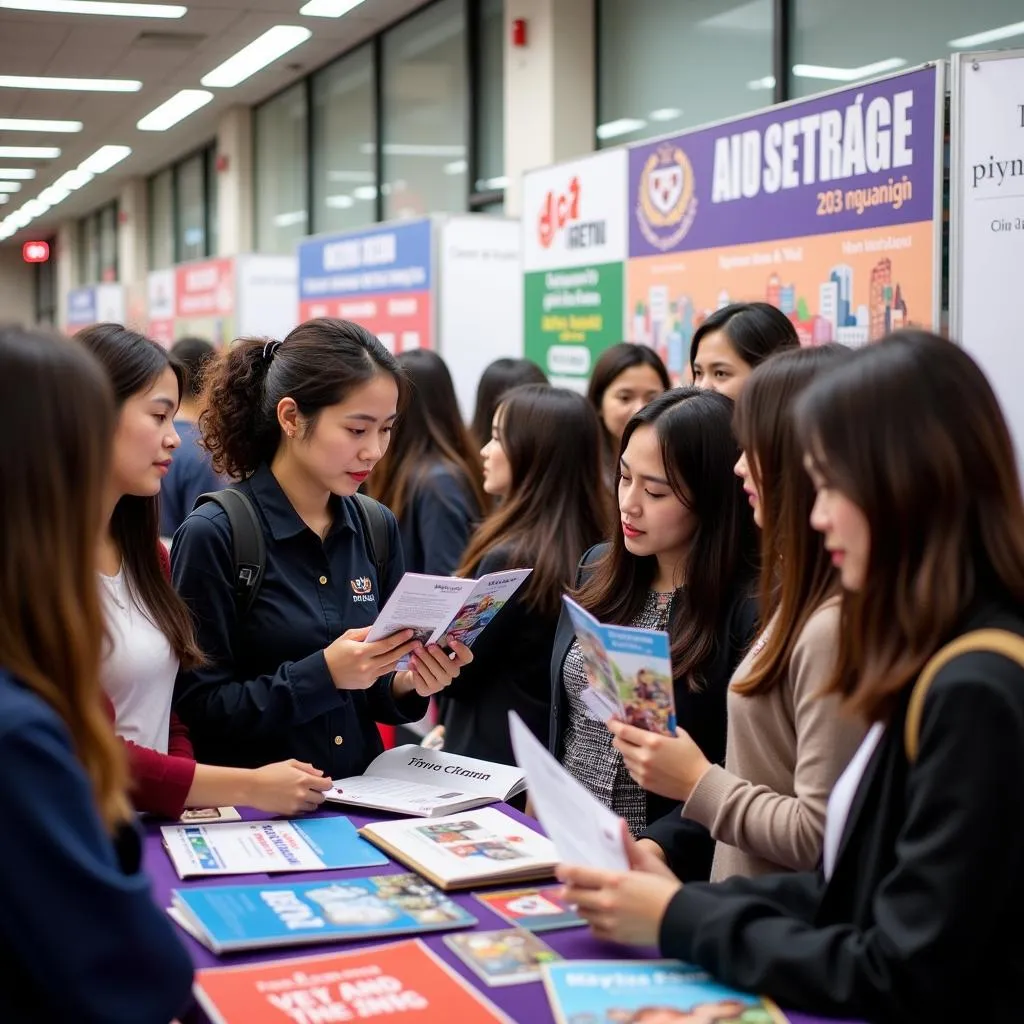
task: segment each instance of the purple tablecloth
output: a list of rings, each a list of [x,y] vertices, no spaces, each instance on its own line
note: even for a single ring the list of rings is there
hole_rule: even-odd
[[[268,881],[304,881],[351,877],[369,874],[390,874],[410,870],[394,862],[382,867],[307,873],[251,876],[185,881],[179,879],[162,845],[158,823],[146,825],[144,868],[151,880],[154,898],[160,906],[169,907],[171,890],[207,885],[240,884],[257,884]],[[479,980],[443,942],[443,934],[433,933],[422,938],[431,948],[469,982],[486,993],[487,997],[514,1020],[531,1024],[553,1024],[554,1020],[541,982],[491,988],[479,985]],[[632,950],[595,939],[585,927],[544,933],[543,939],[566,959],[621,959],[658,956],[657,951]],[[355,948],[389,941],[377,939],[362,943],[330,943],[290,948],[283,951],[264,950],[246,954],[234,954],[218,957],[178,928],[180,938],[190,954],[196,968],[231,965],[305,955],[338,948]],[[451,896],[479,920],[478,929],[485,930],[508,927],[507,923],[467,893],[456,893]],[[788,1011],[791,1024],[818,1024],[825,1019]],[[500,805],[505,812],[536,827],[536,823],[511,807]],[[353,815],[349,819],[358,827],[380,817]],[[187,1021],[203,1022],[207,1019],[197,1010]],[[259,814],[243,808],[242,813],[246,819],[259,819]],[[500,886],[492,888],[513,888],[517,886]]]

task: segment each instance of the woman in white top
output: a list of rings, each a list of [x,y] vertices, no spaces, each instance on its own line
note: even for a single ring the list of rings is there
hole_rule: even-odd
[[[188,609],[171,587],[167,555],[159,539],[159,490],[180,440],[172,422],[181,395],[182,375],[163,349],[140,334],[115,324],[101,324],[78,333],[75,339],[96,356],[108,374],[119,413],[108,498],[108,527],[100,540],[99,561],[108,643],[100,678],[111,705],[116,731],[125,743],[129,757],[136,809],[175,818],[187,808],[242,804],[273,813],[291,814],[315,809],[332,783],[312,766],[292,760],[252,770],[196,764],[185,728],[171,711],[173,687],[179,664],[194,666],[204,661],[195,639]]]

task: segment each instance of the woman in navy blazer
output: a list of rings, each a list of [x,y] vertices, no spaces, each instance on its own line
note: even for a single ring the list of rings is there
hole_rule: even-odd
[[[1010,436],[991,387],[964,350],[932,335],[907,330],[866,348],[813,384],[796,406],[807,466],[818,493],[811,522],[822,534],[842,577],[842,627],[835,675],[824,683],[871,726],[862,746],[835,787],[828,808],[822,868],[817,872],[683,886],[634,847],[634,871],[619,875],[570,866],[561,870],[568,892],[600,936],[638,943],[659,942],[664,955],[696,962],[724,980],[809,1012],[883,1022],[1020,1019],[1024,897],[1024,657],[987,650],[956,655],[939,671],[924,697],[920,722],[907,724],[912,691],[928,662],[948,643],[977,629],[1007,631],[1010,648],[1024,649],[1024,504]]]

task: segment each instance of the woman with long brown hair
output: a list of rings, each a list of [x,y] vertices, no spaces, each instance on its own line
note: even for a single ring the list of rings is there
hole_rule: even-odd
[[[188,1004],[192,968],[164,913],[151,902],[147,878],[140,872],[141,845],[132,823],[125,758],[104,711],[99,675],[105,626],[96,579],[96,544],[100,534],[115,415],[109,386],[100,367],[80,348],[44,334],[11,328],[0,330],[0,474],[5,492],[0,510],[0,760],[4,773],[0,813],[8,838],[0,880],[0,952],[7,981],[0,989],[0,1020],[74,1020],[127,1024],[140,1021],[165,1022]],[[25,425],[32,424],[31,444],[25,441]]]
[[[578,562],[583,553],[606,533],[607,505],[601,482],[601,437],[599,420],[584,398],[568,390],[535,384],[517,387],[505,394],[495,414],[491,440],[483,449],[485,488],[503,503],[476,531],[457,574],[475,577],[512,568],[532,567],[532,574],[473,645],[475,659],[445,693],[445,750],[514,765],[508,726],[508,710],[515,710],[542,741],[547,742],[550,699],[547,669],[563,593],[572,586]]]
[[[559,869],[570,885],[567,894],[601,936],[645,945],[659,941],[662,954],[697,963],[731,985],[763,993],[786,1007],[823,1015],[883,1022],[1019,1019],[1024,938],[1018,926],[1024,903],[1024,504],[1009,431],[990,384],[960,347],[925,332],[902,331],[863,349],[815,381],[797,401],[797,422],[806,464],[817,492],[812,520],[839,570],[843,591],[837,661],[826,687],[871,727],[829,799],[820,871],[681,886],[655,858],[632,851],[635,870],[623,874],[576,867]]]
[[[473,529],[486,510],[488,500],[482,485],[480,462],[468,429],[462,422],[451,376],[441,356],[429,350],[415,350],[396,356],[408,382],[408,394],[386,454],[367,483],[366,492],[392,510],[397,519],[407,571],[447,576],[452,575],[460,562]]]
[[[819,689],[833,671],[839,631],[839,583],[822,539],[808,522],[815,495],[808,475],[791,471],[802,459],[802,448],[790,415],[797,396],[817,376],[851,353],[837,344],[780,353],[761,364],[750,376],[735,407],[734,429],[743,452],[736,466],[761,533],[760,636],[733,674],[727,697],[727,741],[724,767],[712,762],[685,731],[673,739],[615,722],[610,727],[633,779],[646,789],[683,802],[682,818],[705,825],[717,842],[711,880],[783,870],[812,870],[820,858],[827,802],[835,782],[864,736],[859,720],[841,713],[838,697],[819,698]],[[680,823],[665,819],[642,840],[670,852]]]

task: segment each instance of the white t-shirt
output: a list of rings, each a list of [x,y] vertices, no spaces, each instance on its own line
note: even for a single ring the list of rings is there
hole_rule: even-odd
[[[111,648],[106,652],[101,668],[101,682],[115,709],[117,734],[127,741],[167,754],[173,689],[179,663],[168,640],[132,598],[123,568],[115,577],[100,575],[104,612]]]
[[[884,723],[875,723],[870,729],[845,770],[836,782],[828,802],[823,847],[823,868],[826,879],[831,879],[835,866],[840,844],[854,799],[868,765],[884,733]]]

